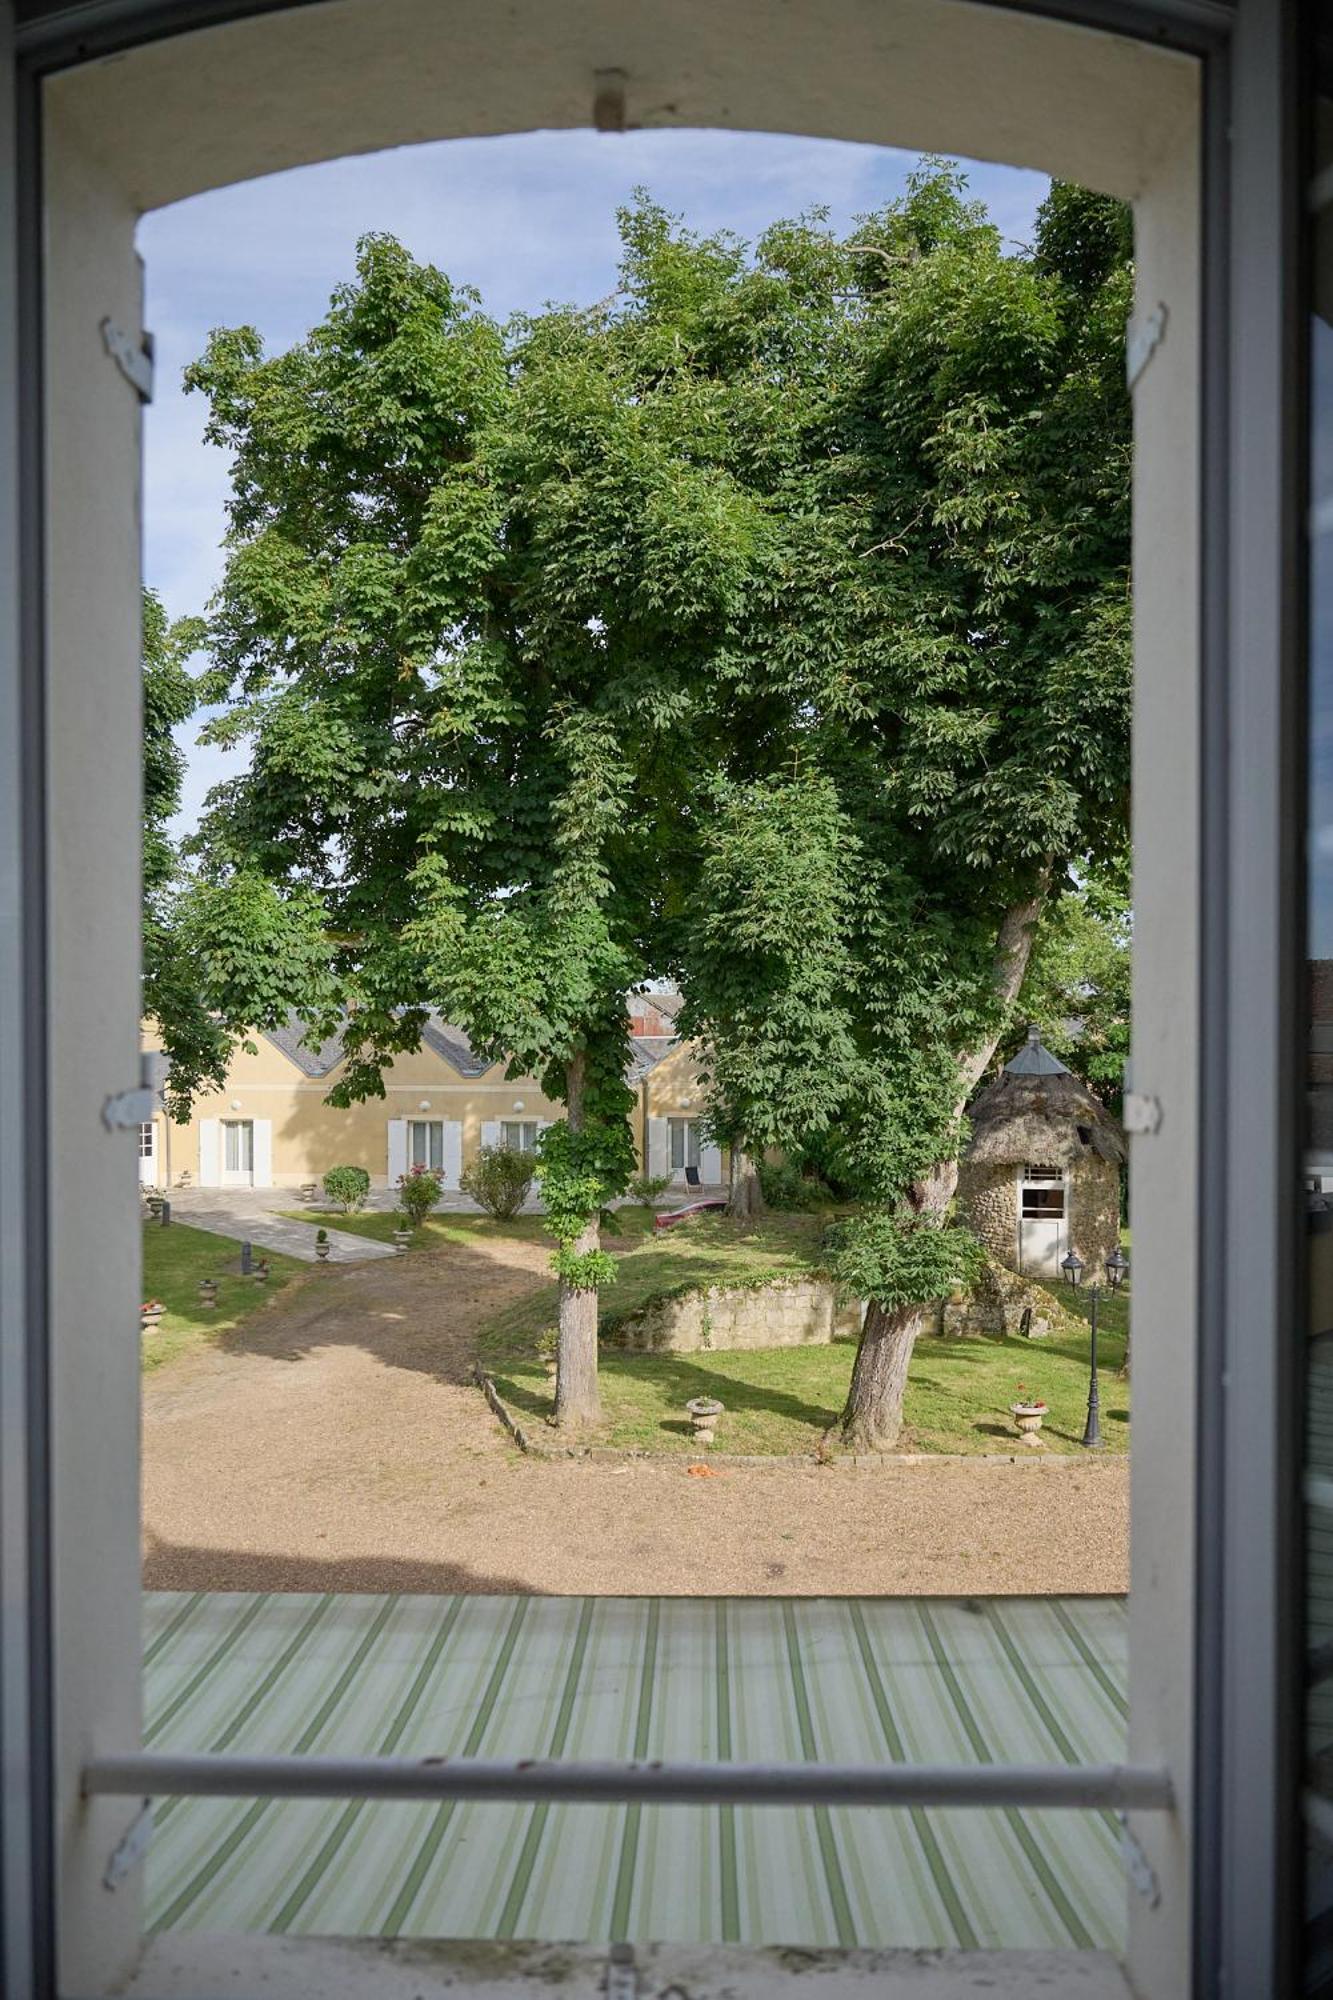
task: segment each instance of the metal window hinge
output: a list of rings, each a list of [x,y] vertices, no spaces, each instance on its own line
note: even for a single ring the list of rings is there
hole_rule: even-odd
[[[103,1124],[109,1130],[131,1129],[151,1121],[162,1107],[166,1067],[166,1059],[159,1051],[144,1051],[140,1057],[140,1082],[136,1088],[111,1096],[104,1101],[101,1114]]]
[[[1163,1113],[1161,1102],[1156,1096],[1136,1091],[1130,1091],[1125,1094],[1123,1106],[1123,1125],[1127,1133],[1140,1135],[1157,1133],[1162,1123]]]
[[[1165,338],[1169,317],[1169,309],[1165,302],[1160,301],[1142,321],[1131,322],[1126,339],[1126,369],[1128,388],[1133,390],[1154,354]]]
[[[99,323],[104,347],[125,377],[135,389],[142,403],[152,403],[154,379],[154,342],[151,333],[144,333],[141,346],[136,346],[132,338],[108,316]]]
[[[1125,1811],[1117,1811],[1116,1817],[1120,1825],[1122,1855],[1130,1882],[1139,1894],[1144,1897],[1150,1908],[1157,1908],[1161,1899],[1160,1884],[1142,1846],[1129,1826]]]
[[[113,1892],[145,1858],[152,1838],[153,1826],[152,1799],[144,1798],[137,1814],[110,1855],[103,1878],[103,1886]]]

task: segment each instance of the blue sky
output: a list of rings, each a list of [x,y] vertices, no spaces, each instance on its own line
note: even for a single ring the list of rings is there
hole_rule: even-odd
[[[225,455],[203,443],[204,401],[183,394],[181,375],[215,325],[254,324],[271,352],[291,344],[322,316],[333,287],[351,275],[357,238],[371,230],[391,231],[418,256],[477,288],[497,317],[553,301],[592,302],[613,289],[617,259],[615,210],[639,184],[698,231],[729,228],[750,240],[773,220],[822,205],[840,226],[898,194],[916,156],[882,148],[764,134],[659,131],[612,136],[577,130],[451,142],[335,161],[200,196],[147,216],[138,233],[146,269],[146,320],[157,342],[157,388],[145,425],[145,574],[174,617],[202,611],[221,574],[227,470]],[[974,164],[967,169],[971,186],[1006,236],[1026,242],[1047,181],[1029,171]],[[236,756],[194,746],[195,722],[181,733],[191,757],[178,832],[193,827],[206,789],[237,764]]]

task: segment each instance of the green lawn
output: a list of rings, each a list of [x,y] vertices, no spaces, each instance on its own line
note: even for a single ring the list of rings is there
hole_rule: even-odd
[[[849,1340],[822,1347],[651,1355],[625,1353],[614,1346],[615,1323],[652,1296],[699,1284],[755,1281],[815,1266],[824,1223],[821,1217],[772,1213],[753,1227],[706,1218],[652,1238],[645,1210],[625,1213],[623,1237],[606,1242],[622,1253],[616,1280],[602,1295],[601,1385],[606,1421],[599,1440],[615,1448],[692,1453],[685,1403],[697,1395],[716,1395],[726,1406],[716,1446],[733,1453],[813,1453],[845,1401],[855,1351]],[[914,1356],[906,1401],[903,1450],[975,1453],[1002,1451],[1017,1441],[1008,1408],[1022,1390],[1050,1405],[1042,1435],[1053,1452],[1076,1452],[1083,1428],[1088,1382],[1087,1338],[1072,1334],[1064,1339],[919,1340]],[[520,1418],[541,1419],[550,1412],[550,1388],[542,1358],[555,1326],[555,1285],[518,1300],[482,1329],[481,1359]],[[1125,1450],[1128,1443],[1128,1386],[1116,1373],[1123,1361],[1127,1300],[1103,1298],[1099,1348],[1102,1430],[1108,1449]]]
[[[271,1275],[266,1285],[240,1275],[240,1243],[175,1222],[166,1228],[147,1222],[143,1230],[143,1299],[160,1298],[167,1309],[154,1332],[141,1338],[142,1366],[147,1373],[191,1346],[237,1326],[310,1266],[275,1252],[257,1253],[267,1255]],[[200,1280],[211,1276],[219,1281],[219,1304],[209,1313],[201,1307],[197,1290]]]
[[[480,1214],[443,1212],[430,1216],[415,1235],[414,1247],[436,1248],[490,1238],[515,1237],[532,1241],[540,1240],[545,1232],[541,1215],[525,1215],[498,1222]],[[339,1210],[306,1208],[280,1212],[289,1219],[389,1243],[401,1220],[398,1211],[366,1211],[348,1215]]]

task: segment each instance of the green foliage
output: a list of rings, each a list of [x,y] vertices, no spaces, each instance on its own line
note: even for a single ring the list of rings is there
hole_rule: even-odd
[[[885,1311],[927,1304],[973,1283],[984,1265],[984,1249],[970,1231],[956,1224],[941,1225],[908,1214],[894,1215],[882,1209],[869,1209],[833,1227],[826,1240],[826,1256],[830,1270],[843,1296],[876,1301]]]
[[[639,1173],[632,1177],[628,1184],[627,1192],[635,1202],[650,1207],[672,1184],[671,1175],[654,1175],[646,1173]]]
[[[537,1163],[534,1155],[504,1146],[482,1146],[476,1156],[461,1172],[460,1187],[491,1217],[506,1219],[517,1214],[524,1204],[533,1182]]]
[[[634,1173],[623,993],[656,972],[678,976],[688,999],[682,1025],[707,1040],[711,1124],[718,1139],[754,1153],[815,1147],[826,1174],[892,1213],[960,1141],[960,1060],[1005,1031],[992,963],[1002,916],[1069,872],[1110,867],[1128,839],[1130,417],[1122,339],[1132,287],[1127,210],[1057,184],[1029,250],[1009,250],[948,162],[923,161],[902,197],[840,240],[819,215],[773,225],[755,245],[689,233],[644,195],[621,214],[621,288],[599,308],[556,307],[499,329],[471,295],[385,237],[368,238],[323,322],[287,353],[266,356],[253,329],[216,333],[188,381],[209,400],[209,435],[233,456],[230,560],[209,633],[216,740],[250,742],[251,769],[212,797],[196,932],[209,1003],[223,1020],[350,1015],[342,1102],[377,1092],[383,1063],[415,1044],[429,1003],[463,1025],[481,1054],[538,1074],[570,1112],[545,1138],[540,1177],[563,1257]]]
[[[1017,1049],[1025,1023],[1036,1023],[1047,1047],[1069,1065],[1118,1116],[1129,1053],[1132,956],[1132,915],[1129,902],[1128,855],[1098,865],[1090,864],[1069,880],[1042,927],[1019,1002],[1014,1031],[1002,1047],[997,1060],[1007,1060]]]
[[[322,1183],[324,1194],[329,1201],[340,1205],[346,1214],[355,1213],[363,1207],[370,1191],[370,1177],[367,1171],[355,1165],[343,1165],[331,1168],[323,1176]]]
[[[818,1175],[805,1171],[795,1161],[784,1160],[776,1162],[761,1161],[756,1166],[765,1202],[770,1208],[781,1211],[814,1211],[825,1206],[834,1199],[832,1191]]]
[[[440,1173],[418,1163],[398,1179],[398,1203],[411,1228],[418,1229],[440,1200],[443,1190],[443,1181]]]
[[[157,1024],[169,1066],[167,1105],[176,1118],[186,1118],[197,1090],[223,1088],[232,1039],[209,1011],[201,991],[190,944],[182,935],[180,913],[186,885],[181,862],[166,827],[179,808],[185,759],[173,733],[197,707],[198,691],[185,663],[202,640],[202,621],[184,620],[169,625],[161,599],[146,589],[142,599],[143,792],[144,796],[142,954],[143,964],[142,1011]]]

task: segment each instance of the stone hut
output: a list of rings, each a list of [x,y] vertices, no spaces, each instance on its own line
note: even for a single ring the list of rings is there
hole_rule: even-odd
[[[1073,1246],[1086,1268],[1085,1282],[1099,1281],[1119,1235],[1121,1170],[1127,1154],[1121,1127],[1078,1078],[1042,1045],[1035,1026],[1022,1050],[968,1108],[973,1133],[960,1167],[958,1195],[961,1214],[999,1263],[1025,1276],[1060,1281],[1060,1261]]]

